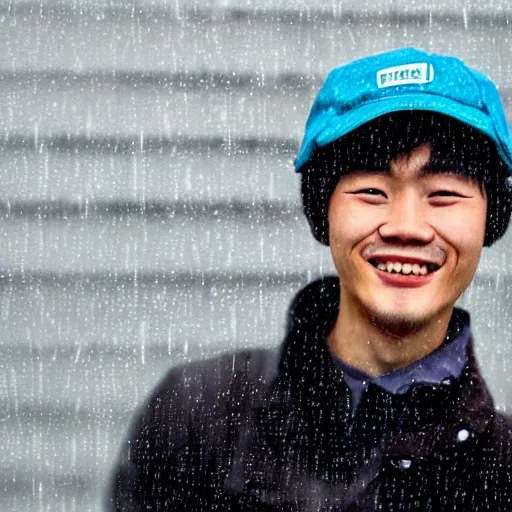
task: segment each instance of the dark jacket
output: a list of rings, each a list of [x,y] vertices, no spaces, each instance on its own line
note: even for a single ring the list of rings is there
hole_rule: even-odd
[[[401,395],[394,395],[371,383],[366,390],[354,416],[351,411],[351,395],[339,366],[335,364],[324,340],[337,315],[339,295],[338,279],[330,278],[307,286],[292,303],[287,335],[280,351],[258,350],[237,353],[171,370],[141,411],[121,455],[108,501],[112,511],[292,511],[303,512],[338,511],[512,511],[512,423],[494,410],[492,399],[477,368],[472,341],[469,346],[468,362],[460,378],[433,385],[418,385]],[[469,323],[469,315],[461,310],[453,312]]]

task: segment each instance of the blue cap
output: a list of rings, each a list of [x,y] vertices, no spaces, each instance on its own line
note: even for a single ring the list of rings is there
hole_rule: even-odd
[[[360,59],[331,71],[315,100],[306,124],[304,139],[295,162],[295,170],[299,172],[301,167],[310,159],[315,148],[327,145],[373,119],[392,112],[412,110],[427,110],[447,115],[483,132],[495,142],[497,149],[509,172],[512,176],[512,143],[506,117],[496,86],[483,74],[468,67],[458,58],[434,54],[411,48],[406,48]]]

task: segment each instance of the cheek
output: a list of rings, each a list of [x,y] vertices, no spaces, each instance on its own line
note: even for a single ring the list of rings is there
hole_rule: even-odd
[[[486,223],[486,201],[476,202],[454,215],[440,216],[432,222],[436,222],[436,230],[441,236],[446,241],[456,250],[459,260],[472,262],[475,266],[478,262],[483,245]]]
[[[334,196],[330,203],[328,211],[329,235],[330,243],[332,248],[336,247],[345,246],[352,247],[375,231],[378,227],[378,218],[375,214],[375,211],[364,207],[359,201],[345,197]]]

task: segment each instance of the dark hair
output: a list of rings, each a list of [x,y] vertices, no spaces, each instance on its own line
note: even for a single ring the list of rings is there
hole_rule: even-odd
[[[428,142],[432,145],[431,159],[427,167],[434,172],[450,172],[468,176],[476,180],[487,195],[488,202],[484,245],[489,246],[502,237],[507,229],[512,211],[512,194],[507,185],[508,172],[498,153],[494,142],[483,133],[451,117],[428,111],[403,111],[382,116],[362,126],[330,144],[315,150],[310,160],[302,168],[301,188],[303,209],[315,238],[325,245],[329,244],[327,212],[330,198],[340,178],[356,170],[389,169],[390,163],[397,155],[408,152]]]

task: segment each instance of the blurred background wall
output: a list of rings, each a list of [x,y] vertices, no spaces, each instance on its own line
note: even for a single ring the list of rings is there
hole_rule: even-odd
[[[512,8],[508,0],[465,0],[416,2],[409,0],[323,2],[319,0],[163,0],[122,2],[114,0],[31,0],[0,3],[0,511],[100,511],[102,492],[132,414],[169,367],[182,362],[250,346],[276,346],[282,337],[286,309],[293,294],[313,277],[333,271],[328,250],[314,241],[299,208],[298,180],[291,168],[309,107],[328,69],[358,57],[405,45],[457,55],[497,81],[508,113],[512,115]],[[499,407],[512,410],[512,327],[509,314],[512,261],[511,235],[486,252],[475,281],[461,302],[472,311],[480,361]]]

